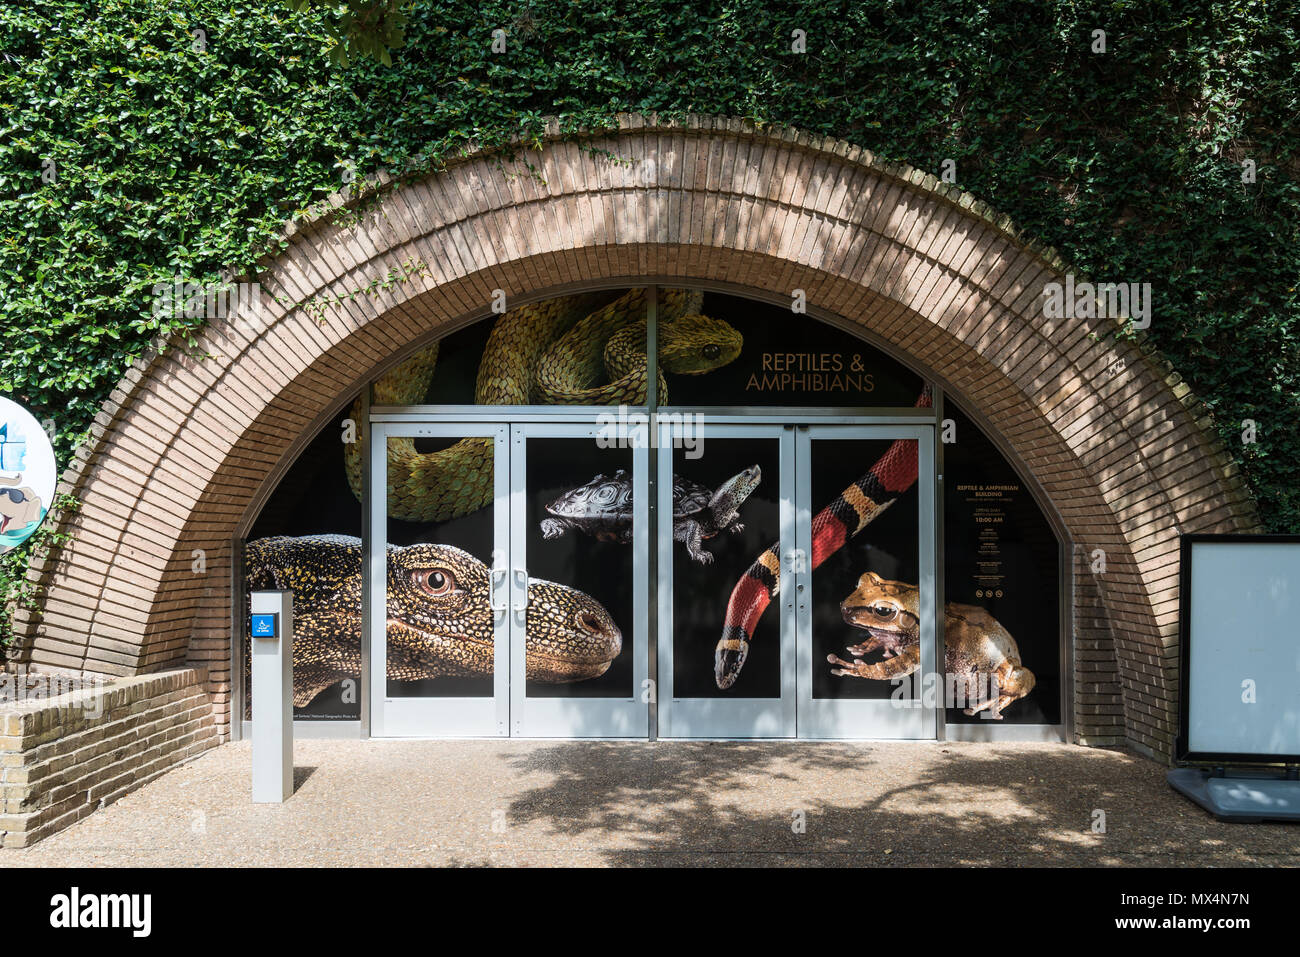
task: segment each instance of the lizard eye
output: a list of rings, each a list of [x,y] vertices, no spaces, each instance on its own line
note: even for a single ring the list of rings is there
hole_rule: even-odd
[[[444,596],[452,592],[455,588],[456,583],[453,575],[444,569],[438,568],[417,569],[413,574],[413,581],[416,586],[431,596],[438,597]]]
[[[713,343],[703,346],[702,351],[703,358],[710,360],[717,359],[721,353],[721,349],[718,344]]]
[[[898,609],[890,605],[878,605],[872,607],[871,611],[874,616],[883,621],[889,621],[896,617],[898,613]]]

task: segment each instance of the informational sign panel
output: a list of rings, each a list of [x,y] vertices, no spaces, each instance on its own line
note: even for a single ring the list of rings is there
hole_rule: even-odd
[[[1183,689],[1178,750],[1180,760],[1227,762],[1300,762],[1300,536],[1184,536],[1182,547],[1182,635]]]
[[[1055,726],[1062,723],[1060,548],[1050,523],[1028,487],[985,432],[949,398],[945,397],[944,416],[953,426],[944,445],[944,553],[945,621],[953,626],[946,642],[979,660],[980,643],[992,628],[1009,634],[1021,666],[1035,677],[1032,689],[1000,714],[1000,724]],[[988,711],[968,715],[965,708],[949,704],[945,719],[949,726],[987,723]],[[984,626],[965,631],[959,623],[979,620]]]
[[[29,412],[8,398],[0,397],[0,554],[9,551],[28,539],[40,526],[49,509],[56,485],[56,466],[54,453],[46,432]]]

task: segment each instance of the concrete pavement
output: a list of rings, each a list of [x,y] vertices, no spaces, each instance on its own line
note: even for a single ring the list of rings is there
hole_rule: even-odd
[[[1127,752],[1050,744],[735,742],[371,741],[302,740],[295,743],[296,793],[285,805],[252,805],[249,799],[250,749],[246,741],[212,750],[32,848],[0,850],[0,866],[749,865],[933,866],[938,865],[1193,866],[1300,866],[1300,827],[1219,823],[1172,791],[1164,781],[1165,767]],[[1093,831],[1097,810],[1105,813],[1105,834]]]

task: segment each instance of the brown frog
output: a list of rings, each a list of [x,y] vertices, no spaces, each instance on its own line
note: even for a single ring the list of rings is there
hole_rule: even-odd
[[[963,710],[968,716],[988,708],[992,718],[1001,719],[1002,709],[1030,692],[1037,682],[1032,672],[1021,664],[1017,643],[1001,624],[981,607],[949,602],[945,608],[945,668],[948,683],[954,683],[974,706]],[[833,675],[885,680],[912,674],[920,665],[919,589],[914,585],[883,579],[871,571],[862,575],[854,592],[840,604],[845,623],[870,632],[869,640],[846,649],[858,660],[846,661],[831,653],[826,660],[838,667],[832,670]],[[875,650],[883,652],[885,660],[871,665],[859,659]],[[996,680],[995,695],[979,698],[990,687],[989,676]]]

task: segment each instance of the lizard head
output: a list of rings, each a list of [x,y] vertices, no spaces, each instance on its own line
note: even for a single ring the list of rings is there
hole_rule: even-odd
[[[726,322],[698,314],[688,314],[660,327],[658,346],[660,362],[665,371],[675,374],[703,374],[730,363],[739,356],[744,340],[739,332]]]
[[[528,606],[526,614],[526,675],[528,679],[554,683],[567,683],[595,678],[606,672],[622,649],[622,633],[606,609],[589,595],[570,587],[538,579],[530,579],[528,587]]]
[[[489,601],[489,578],[487,565],[461,549],[441,544],[415,544],[407,547],[389,547],[387,627],[390,659],[397,656],[417,673],[422,665],[431,665],[436,673],[452,661],[467,673],[491,673],[494,665],[494,627]]]
[[[459,548],[436,543],[389,548],[388,640],[390,657],[396,653],[409,668],[399,669],[416,677],[458,673],[491,674],[495,667],[496,617],[491,607],[489,569],[483,562]],[[604,606],[578,589],[533,578],[528,582],[528,605],[526,613],[526,669],[528,678],[550,683],[565,683],[599,677],[622,650],[622,634]],[[390,676],[400,670],[390,665]]]

